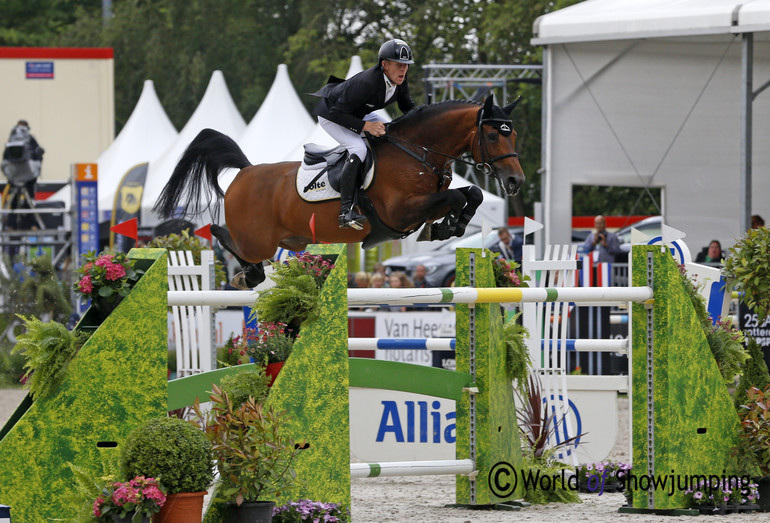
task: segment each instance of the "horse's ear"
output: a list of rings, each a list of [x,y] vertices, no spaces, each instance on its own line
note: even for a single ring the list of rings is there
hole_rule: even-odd
[[[492,109],[494,104],[493,99],[493,94],[490,94],[486,99],[484,103],[483,110],[483,114],[486,115],[491,115],[492,113]]]
[[[502,109],[505,114],[509,116],[512,112],[521,99],[521,96],[518,96],[512,103],[508,105],[503,108]]]

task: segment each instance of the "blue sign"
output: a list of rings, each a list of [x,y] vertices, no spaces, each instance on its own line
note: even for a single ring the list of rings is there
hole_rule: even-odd
[[[26,79],[54,79],[54,62],[26,62]]]

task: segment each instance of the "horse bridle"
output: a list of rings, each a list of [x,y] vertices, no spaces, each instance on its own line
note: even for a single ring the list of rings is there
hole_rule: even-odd
[[[479,145],[482,155],[481,162],[471,162],[461,157],[453,156],[425,146],[418,146],[422,151],[421,155],[409,148],[403,140],[387,135],[383,136],[395,146],[433,171],[439,178],[439,191],[447,183],[451,182],[453,172],[448,167],[449,161],[445,162],[444,167],[439,168],[427,160],[429,154],[434,154],[442,156],[452,161],[457,161],[471,166],[487,176],[493,175],[504,191],[504,187],[493,164],[509,157],[519,157],[516,152],[503,154],[490,158],[487,142],[482,132],[482,126],[487,125],[495,127],[500,133],[503,126],[509,126],[511,133],[513,129],[512,120],[500,118],[485,118],[478,121],[476,133],[479,139]],[[470,154],[472,159],[473,145]]]

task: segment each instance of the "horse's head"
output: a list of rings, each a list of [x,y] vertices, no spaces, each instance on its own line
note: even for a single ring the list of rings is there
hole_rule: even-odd
[[[512,195],[517,194],[525,181],[525,176],[522,169],[515,151],[515,140],[516,136],[510,116],[519,99],[503,108],[494,105],[492,94],[486,100],[483,106],[478,112],[476,120],[476,130],[471,147],[471,154],[476,164],[476,168],[488,175],[493,175],[507,194]]]

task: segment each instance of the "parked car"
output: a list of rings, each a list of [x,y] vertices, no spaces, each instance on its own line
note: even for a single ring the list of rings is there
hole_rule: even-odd
[[[651,238],[661,235],[662,231],[662,216],[654,216],[642,220],[631,225],[618,230],[616,233],[619,241],[621,250],[627,253],[630,252],[631,244],[631,229],[634,228],[644,233]]]
[[[398,271],[404,272],[411,277],[416,266],[422,263],[426,268],[426,279],[431,286],[438,287],[448,287],[455,281],[455,252],[457,248],[477,248],[481,246],[481,231],[467,236],[451,240],[439,246],[434,250],[422,253],[416,253],[393,257],[383,261],[387,275]],[[484,240],[484,247],[491,248],[499,241],[497,231],[493,230]],[[521,237],[522,227],[509,228],[512,234],[516,234]]]

